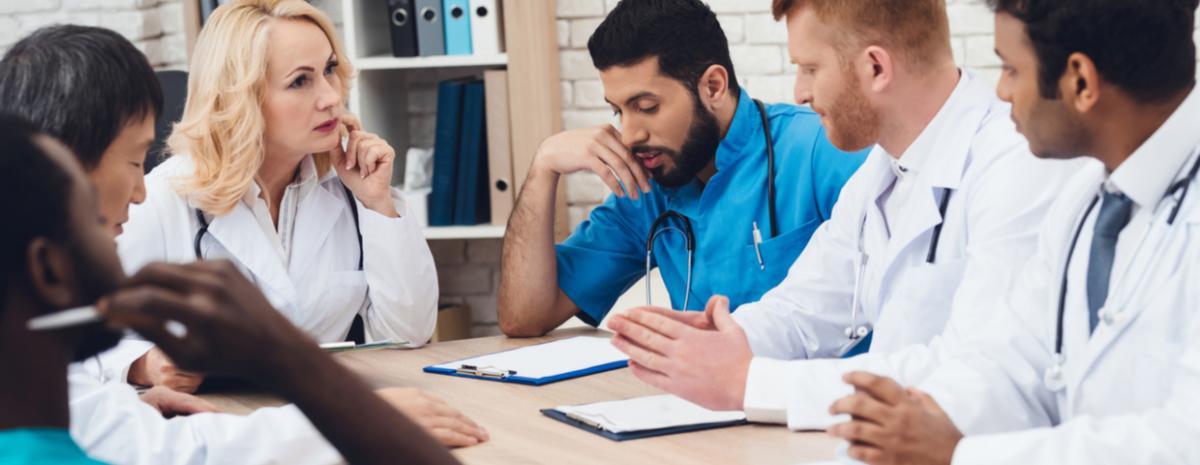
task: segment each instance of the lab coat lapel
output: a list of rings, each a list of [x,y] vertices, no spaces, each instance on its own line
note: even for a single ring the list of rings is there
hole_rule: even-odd
[[[353,221],[348,210],[349,206],[343,192],[333,193],[328,189],[340,189],[341,183],[321,183],[311,194],[302,199],[297,213],[292,250],[291,269],[301,272],[307,270],[307,266],[322,249],[323,245],[336,225],[346,216],[345,221]],[[353,247],[355,256],[359,253],[357,243],[338,246],[347,250]]]
[[[1170,274],[1170,270],[1179,269],[1178,261],[1183,260],[1182,251],[1187,245],[1186,235],[1182,230],[1200,223],[1200,208],[1189,198],[1188,205],[1182,210],[1175,226],[1167,227],[1164,213],[1153,217],[1150,233],[1145,237],[1143,256],[1135,257],[1136,262],[1122,279],[1132,279],[1140,284],[1140,288],[1132,290],[1131,300],[1111,326],[1101,321],[1087,343],[1081,374],[1077,381],[1081,383],[1098,363],[1145,310],[1156,305],[1163,305],[1162,299],[1170,296],[1161,292],[1160,288],[1174,283],[1179,277]],[[1110,298],[1120,300],[1124,297],[1116,292]],[[1158,256],[1150,257],[1150,252],[1158,249]],[[1117,289],[1122,293],[1128,291]]]
[[[943,222],[938,203],[945,194],[942,190],[956,191],[960,187],[970,153],[971,143],[982,124],[991,103],[987,95],[980,92],[977,82],[971,82],[966,92],[953,96],[936,118],[936,124],[932,123],[926,130],[931,142],[920,145],[934,152],[929,154],[919,173],[913,193],[903,207],[905,218],[893,232],[886,259],[890,271],[902,255],[910,250],[920,253],[922,262],[929,247],[923,241],[920,247],[910,248],[917,239],[929,236],[934,228]]]
[[[229,213],[214,218],[210,223],[209,234],[239,263],[248,268],[256,282],[269,286],[293,306],[297,303],[297,291],[289,277],[285,268],[273,251],[273,247],[262,232],[258,223],[245,203],[239,202]]]

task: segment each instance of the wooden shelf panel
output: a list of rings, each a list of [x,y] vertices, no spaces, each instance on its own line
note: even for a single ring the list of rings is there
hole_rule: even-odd
[[[456,226],[426,227],[424,230],[424,237],[428,240],[471,239],[496,239],[503,238],[506,227],[501,225],[482,224],[473,226]]]
[[[507,53],[498,55],[461,55],[445,56],[411,57],[400,58],[388,56],[380,56],[362,57],[355,60],[353,65],[360,70],[422,69],[501,66],[507,65],[508,61]]]

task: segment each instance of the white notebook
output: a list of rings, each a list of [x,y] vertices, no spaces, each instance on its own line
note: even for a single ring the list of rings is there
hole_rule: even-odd
[[[554,409],[573,419],[599,429],[613,433],[625,433],[717,423],[734,422],[744,420],[746,415],[741,411],[712,411],[673,395],[666,394],[572,406],[561,406]]]

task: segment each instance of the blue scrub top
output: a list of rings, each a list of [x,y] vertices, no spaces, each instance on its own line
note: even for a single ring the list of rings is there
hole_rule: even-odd
[[[0,431],[0,464],[7,465],[105,465],[88,457],[73,440],[65,429],[47,428],[26,428]]]
[[[667,189],[651,181],[652,192],[636,201],[611,195],[557,248],[558,284],[580,309],[579,319],[597,326],[620,296],[645,274],[645,248],[651,224],[664,212],[674,210],[690,219],[696,240],[688,310],[702,310],[712,295],[728,295],[732,308],[756,300],[782,280],[819,225],[829,218],[842,187],[867,157],[868,150],[850,154],[837,149],[827,140],[818,115],[806,107],[787,104],[766,105],[775,151],[775,182],[779,237],[771,237],[767,193],[767,151],[759,111],[749,95],[742,90],[732,123],[716,154],[716,173],[705,186],[697,180],[677,189]],[[675,309],[683,308],[688,255],[683,234],[663,231],[655,242],[652,265],[659,268]],[[765,270],[760,269],[753,242],[752,223],[756,221],[765,242],[760,245]],[[681,228],[675,219],[670,224]]]

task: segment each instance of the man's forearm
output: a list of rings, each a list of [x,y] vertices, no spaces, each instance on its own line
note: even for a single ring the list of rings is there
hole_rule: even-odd
[[[314,347],[291,355],[277,369],[278,373],[270,384],[303,412],[328,441],[338,450],[350,464],[454,464],[458,463],[442,445],[417,425],[383,400],[356,375],[319,349]]]
[[[525,181],[515,209],[509,220],[503,246],[498,308],[500,326],[506,334],[530,336],[544,332],[554,318],[559,291],[554,243],[554,221],[557,184],[561,176],[549,170],[540,170],[535,166]]]

